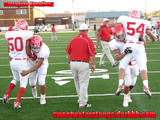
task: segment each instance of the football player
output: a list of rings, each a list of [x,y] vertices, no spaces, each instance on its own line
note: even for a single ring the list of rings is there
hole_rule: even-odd
[[[34,34],[30,31],[28,31],[28,24],[25,20],[19,19],[15,24],[15,30],[10,31],[6,32],[5,37],[8,43],[8,48],[10,60],[10,67],[13,75],[13,79],[10,83],[9,87],[6,93],[3,98],[3,102],[4,104],[8,104],[10,95],[18,80],[19,82],[20,80],[20,86],[17,99],[16,100],[14,103],[14,108],[21,108],[20,102],[21,98],[23,95],[25,91],[28,81],[28,74],[27,76],[23,76],[20,74],[22,70],[27,70],[28,68],[28,57],[26,51],[26,41],[32,37],[33,35]]]
[[[38,77],[38,83],[40,87],[40,92],[41,96],[40,100],[40,104],[46,104],[45,93],[46,95],[46,88],[45,81],[47,73],[48,65],[48,59],[50,52],[50,51],[47,45],[43,42],[41,37],[37,35],[34,35],[27,43],[27,53],[30,58],[32,58],[32,60],[30,60],[30,69],[21,71],[23,72],[20,74],[23,76],[29,75],[27,74],[31,73],[29,79],[30,86],[32,87],[32,92],[33,96],[37,97],[36,88],[36,83]],[[36,58],[38,59],[35,59]]]
[[[126,68],[126,72],[127,71],[125,74],[124,81],[119,81],[119,86],[115,94],[117,97],[122,91],[124,87],[124,96],[123,105],[124,107],[128,107],[128,102],[132,102],[131,97],[130,99],[130,95],[129,93],[134,86],[136,82],[137,78],[137,76],[139,73],[138,68],[136,64],[134,57],[128,64]],[[125,44],[125,36],[123,27],[120,25],[116,26],[115,26],[113,30],[113,34],[115,38],[116,39],[112,40],[109,44],[112,51],[113,50],[115,55],[115,59],[121,62],[121,59],[126,55],[131,53],[132,51],[130,49],[126,49],[124,50],[123,48]]]
[[[126,71],[125,70],[126,67],[128,63],[132,58],[133,57],[135,58],[139,69],[140,70],[141,78],[143,81],[144,88],[144,92],[150,99],[152,96],[152,95],[149,88],[148,83],[147,63],[147,59],[144,44],[143,39],[146,33],[150,38],[153,43],[156,39],[152,32],[151,31],[151,26],[150,22],[139,18],[141,17],[140,12],[141,11],[136,10],[132,10],[129,14],[129,16],[120,16],[118,19],[116,24],[111,24],[107,26],[114,26],[118,24],[122,24],[125,31],[126,40],[126,44],[125,44],[124,48],[128,48],[133,51],[131,52],[133,53],[125,55],[121,61],[119,66],[120,70],[119,74],[119,78],[122,82],[124,80],[124,76]]]

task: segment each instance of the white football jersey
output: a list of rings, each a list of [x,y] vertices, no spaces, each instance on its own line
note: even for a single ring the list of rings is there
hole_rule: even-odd
[[[121,42],[117,40],[113,39],[113,40],[109,42],[109,46],[112,51],[116,50],[117,49],[121,50],[120,51],[120,53],[122,53],[124,44],[126,43],[122,42]]]
[[[48,58],[50,54],[50,51],[47,45],[43,42],[42,46],[40,47],[40,51],[37,53],[36,54],[37,58],[44,58],[43,64],[49,63],[48,62]]]
[[[151,29],[151,23],[148,21],[142,19],[138,19],[126,16],[120,16],[117,21],[119,23],[123,24],[123,25],[125,32],[126,37],[126,41],[132,41],[137,42],[139,41],[139,37],[141,36],[144,37],[146,33],[146,29],[149,28],[147,29]]]
[[[5,37],[8,42],[9,56],[12,58],[26,58],[28,57],[26,51],[26,41],[32,37],[33,35],[33,33],[32,32],[27,30],[28,31],[10,31],[6,32]]]

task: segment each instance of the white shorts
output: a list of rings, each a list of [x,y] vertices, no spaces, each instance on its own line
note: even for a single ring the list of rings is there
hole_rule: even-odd
[[[41,67],[37,70],[31,73],[30,72],[29,78],[29,82],[30,86],[35,86],[38,78],[38,84],[41,86],[45,85],[45,81],[47,73],[48,67],[48,63],[44,63],[46,64],[42,64]],[[30,68],[32,66],[33,67],[32,63],[31,65],[30,63]]]
[[[128,86],[133,85],[134,86],[136,82],[137,78],[137,77],[139,74],[138,66],[136,64],[134,65],[128,65],[125,70],[126,72],[125,71],[125,76],[124,80],[125,82],[125,86]]]
[[[28,64],[28,60],[27,59],[23,60],[24,59],[20,60],[16,60],[13,58],[10,62],[10,67],[13,75],[13,79],[17,81],[20,81],[20,87],[22,87],[26,88],[28,81],[28,79],[29,75],[23,76],[21,76],[22,69],[23,70],[28,70],[29,68]]]

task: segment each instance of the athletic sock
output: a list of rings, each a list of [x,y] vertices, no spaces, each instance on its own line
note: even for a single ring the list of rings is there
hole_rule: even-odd
[[[9,97],[10,95],[10,94],[15,86],[15,84],[11,83],[10,82],[8,89],[6,93]]]
[[[143,85],[148,88],[149,88],[148,85],[148,80],[143,80]]]
[[[119,86],[122,86],[124,81],[123,79],[119,79]]]
[[[25,91],[25,88],[24,87],[20,87],[18,94],[18,96],[16,102],[20,102],[21,98],[23,95]]]

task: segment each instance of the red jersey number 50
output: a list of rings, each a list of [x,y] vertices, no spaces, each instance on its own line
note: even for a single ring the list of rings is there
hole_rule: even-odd
[[[128,35],[133,36],[136,34],[134,33],[140,33],[141,36],[143,36],[144,32],[144,28],[145,24],[141,23],[143,24],[140,24],[137,28],[133,27],[136,25],[136,22],[127,22],[127,30],[130,32],[127,32]]]
[[[18,52],[23,50],[23,39],[20,37],[16,37],[15,39],[13,38],[8,38],[8,45],[9,51],[14,51],[14,50],[18,51]]]

